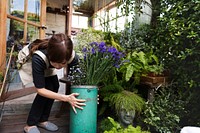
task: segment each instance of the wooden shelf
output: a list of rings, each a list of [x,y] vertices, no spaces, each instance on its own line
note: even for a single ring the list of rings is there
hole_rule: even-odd
[[[67,13],[66,12],[54,11],[48,10],[47,13],[50,13],[62,15],[67,15]]]
[[[169,78],[168,76],[156,76],[158,77],[154,76],[142,76],[140,80],[140,84],[146,85],[149,86],[148,89],[148,101],[151,102],[153,101],[154,97],[154,93],[158,88],[162,86],[166,86],[168,84]]]
[[[144,84],[148,85],[153,88],[156,87],[161,84],[164,85],[166,85],[168,81],[168,76],[161,76],[157,77],[151,76],[142,76],[140,81],[142,85],[143,84]]]
[[[74,12],[79,12],[89,16],[92,16],[94,12],[91,8],[91,10],[87,10],[79,8],[74,10],[76,11]]]

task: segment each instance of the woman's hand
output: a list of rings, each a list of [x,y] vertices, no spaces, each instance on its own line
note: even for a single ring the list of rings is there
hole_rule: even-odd
[[[80,95],[77,93],[73,93],[69,95],[68,96],[68,100],[67,100],[71,105],[74,112],[77,113],[76,109],[74,108],[78,108],[82,110],[84,108],[80,106],[84,106],[87,104],[83,103],[87,100],[81,99],[77,99],[76,96]]]
[[[75,113],[77,113],[75,108],[84,109],[80,106],[84,106],[87,104],[83,103],[87,100],[82,99],[77,99],[76,96],[80,95],[77,93],[73,93],[69,95],[61,94],[56,93],[51,91],[44,88],[41,89],[37,89],[38,94],[45,97],[58,100],[66,102],[69,102],[71,105]]]

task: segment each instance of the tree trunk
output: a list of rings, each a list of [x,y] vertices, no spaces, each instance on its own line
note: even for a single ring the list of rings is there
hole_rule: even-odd
[[[160,15],[161,10],[160,12],[161,3],[160,0],[151,0],[152,8],[152,13],[151,22],[151,26],[154,30],[157,26],[158,20],[158,18]]]

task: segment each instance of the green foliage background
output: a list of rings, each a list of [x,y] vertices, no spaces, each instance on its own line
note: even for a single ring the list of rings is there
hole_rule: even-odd
[[[184,100],[184,111],[180,112],[171,112],[170,116],[165,120],[161,120],[156,123],[152,124],[152,126],[157,127],[162,132],[168,132],[160,127],[167,127],[167,119],[174,115],[181,120],[177,121],[171,121],[168,124],[175,125],[177,124],[181,127],[187,125],[200,126],[200,121],[199,106],[200,98],[198,98],[200,86],[200,24],[200,18],[199,20],[200,12],[200,1],[198,0],[151,0],[152,6],[152,16],[150,25],[144,25],[137,29],[133,30],[129,33],[129,28],[124,30],[127,30],[128,32],[123,31],[122,38],[124,43],[123,44],[125,48],[129,48],[132,50],[143,50],[144,52],[148,52],[152,50],[155,55],[160,59],[158,59],[164,66],[164,68],[170,70],[171,79],[175,85],[173,88],[175,91],[173,94],[168,91],[165,92],[164,98],[168,98],[167,97],[169,93],[170,95],[169,99],[174,96],[178,95],[178,98]],[[160,113],[154,108],[159,108],[159,110],[163,110],[163,112],[167,114],[168,106],[173,106],[175,111],[181,109],[172,101],[165,105],[156,103],[150,107],[149,111],[154,111],[153,114],[155,118],[159,117]],[[131,4],[131,0],[124,1],[126,5]],[[126,12],[131,12],[131,9],[124,7]],[[153,117],[149,117],[149,121],[153,121],[155,122]],[[145,2],[145,0],[140,0],[139,2]],[[132,27],[134,28],[134,23],[132,23]],[[168,128],[171,132],[175,132]]]
[[[196,126],[200,126],[200,117],[198,109],[198,104],[200,101],[197,97],[200,93],[198,90],[200,89],[200,36],[200,18],[199,20],[200,12],[200,0],[161,0],[160,5],[156,5],[159,9],[160,13],[157,17],[156,26],[154,22],[149,29],[147,36],[144,40],[147,44],[145,48],[146,51],[153,50],[156,55],[158,56],[160,61],[164,64],[165,68],[170,70],[171,78],[176,85],[175,89],[179,95],[180,98],[184,98],[185,103],[185,111],[175,114],[180,117],[179,126],[190,125]],[[161,108],[165,108],[166,107],[158,106]],[[163,125],[165,124],[161,122]],[[151,1],[157,1],[153,0]],[[167,105],[170,106],[170,104]]]
[[[155,54],[159,56],[160,60],[162,60],[166,67],[171,70],[171,74],[173,74],[173,79],[179,83],[179,88],[186,89],[194,87],[199,87],[200,85],[200,45],[200,25],[199,27],[200,21],[199,17],[200,15],[200,1],[196,0],[178,0],[180,1],[172,0],[161,0],[161,14],[159,18],[158,16],[158,21],[156,29],[150,29],[149,33],[151,49],[154,49]]]

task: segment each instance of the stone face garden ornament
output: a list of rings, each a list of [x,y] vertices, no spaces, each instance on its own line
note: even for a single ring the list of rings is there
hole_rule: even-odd
[[[119,112],[118,114],[119,116],[119,121],[121,125],[121,126],[126,127],[129,125],[132,125],[133,123],[133,121],[135,117],[135,110],[129,111],[127,111],[122,107]]]

